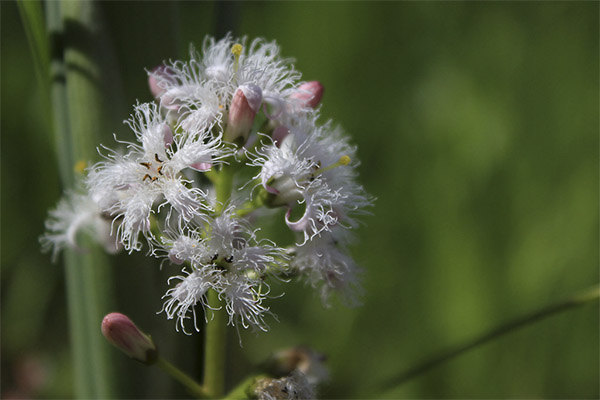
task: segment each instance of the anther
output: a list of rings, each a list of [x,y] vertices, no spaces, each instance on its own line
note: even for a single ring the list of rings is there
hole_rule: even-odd
[[[155,153],[155,160],[160,163],[164,163],[163,162],[158,156],[159,155]]]
[[[143,182],[147,179],[151,179],[152,178],[149,174],[145,174],[142,180]]]
[[[151,167],[151,163],[147,162],[142,162],[139,164],[147,168],[148,169],[152,168]]]
[[[162,171],[163,167],[162,165],[158,167],[157,170],[158,174],[162,176],[163,175]]]

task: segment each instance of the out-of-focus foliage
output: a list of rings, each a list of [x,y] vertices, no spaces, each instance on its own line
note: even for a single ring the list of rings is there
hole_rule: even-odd
[[[280,347],[307,344],[328,355],[332,381],[321,389],[322,398],[381,398],[380,384],[433,352],[469,338],[490,327],[598,282],[598,127],[599,49],[598,2],[461,3],[371,2],[267,2],[227,3],[225,14],[210,2],[109,2],[101,3],[121,76],[125,105],[150,99],[144,70],[168,58],[185,58],[190,41],[200,47],[203,36],[215,32],[218,13],[235,26],[234,34],[278,40],[285,56],[294,57],[306,80],[320,80],[326,87],[322,113],[343,125],[359,148],[361,179],[368,191],[378,196],[374,213],[360,230],[353,254],[365,268],[363,306],[349,310],[337,302],[325,310],[316,296],[299,283],[272,307],[281,322],[272,321],[270,332],[256,335],[242,331],[243,348],[239,347],[235,329],[230,329],[230,385],[249,372],[252,364]],[[39,252],[38,239],[48,207],[53,206],[61,194],[51,136],[43,114],[29,50],[15,3],[2,3],[1,65],[2,143],[2,390],[5,397],[28,388],[35,397],[69,397],[71,372],[62,267]],[[593,305],[565,313],[506,336],[384,394],[394,398],[598,398],[599,306]],[[168,274],[138,255],[114,257],[118,308],[154,336],[164,355],[192,373],[200,364],[200,335],[189,337],[175,333],[173,324],[157,314]],[[115,356],[122,371],[121,397],[182,397],[186,394],[156,371]],[[117,124],[104,136],[107,143],[114,131],[124,136],[128,130]],[[126,119],[131,109],[123,108],[119,119]]]

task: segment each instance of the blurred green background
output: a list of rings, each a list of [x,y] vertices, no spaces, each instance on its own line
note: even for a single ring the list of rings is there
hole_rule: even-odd
[[[271,303],[281,322],[272,321],[270,333],[242,332],[243,348],[239,346],[235,330],[230,328],[230,385],[251,371],[253,362],[282,347],[305,344],[327,354],[332,379],[319,390],[322,398],[599,398],[599,311],[597,303],[563,313],[501,338],[394,389],[382,392],[381,383],[426,357],[507,320],[566,297],[598,282],[598,244],[599,4],[595,2],[421,2],[256,2],[215,4],[211,2],[101,2],[104,24],[116,62],[114,116],[103,142],[111,144],[113,131],[125,138],[129,131],[122,125],[136,99],[150,101],[144,68],[152,68],[165,59],[186,58],[189,42],[200,46],[204,36],[232,27],[234,34],[275,39],[307,80],[320,80],[326,88],[321,114],[341,124],[359,147],[361,182],[377,199],[373,216],[365,217],[352,253],[365,270],[363,306],[349,310],[338,302],[326,310],[311,289],[301,284],[285,287],[286,296]],[[61,194],[53,143],[40,105],[40,93],[16,3],[2,2],[1,41],[2,325],[2,397],[7,398],[26,393],[36,398],[68,398],[73,396],[63,267],[41,253],[38,241],[48,209],[56,204]],[[198,367],[198,337],[179,334],[160,311],[168,274],[140,255],[112,257],[115,280],[114,309],[126,313],[155,338],[165,355],[193,374]],[[120,398],[182,398],[187,394],[157,371],[124,358],[106,344],[114,359]]]

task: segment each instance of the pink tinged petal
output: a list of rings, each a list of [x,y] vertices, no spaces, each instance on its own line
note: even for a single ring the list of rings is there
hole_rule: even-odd
[[[268,183],[264,183],[264,185],[263,185],[266,191],[272,194],[276,194],[276,195],[280,193],[279,190],[275,189],[275,188],[268,185]]]
[[[281,147],[281,144],[287,135],[290,133],[288,128],[284,126],[278,126],[278,127],[274,129],[272,136],[273,141],[278,148]]]
[[[259,109],[262,101],[262,91],[258,86],[252,85],[242,85],[235,93],[230,106],[229,111],[227,126],[224,136],[224,140],[232,143],[239,142],[245,142],[249,134],[253,124],[255,116]]]
[[[175,253],[169,253],[168,257],[171,262],[177,265],[179,265],[183,264],[184,260],[178,257],[177,256]]]
[[[169,68],[163,65],[159,65],[152,70],[149,75],[148,80],[148,84],[151,92],[155,98],[159,98],[165,93],[165,89],[160,86],[159,82],[165,80],[169,81],[173,81]]]
[[[165,148],[171,146],[173,142],[173,134],[171,128],[166,124],[164,124],[163,127],[164,143],[165,141]]]
[[[181,105],[180,101],[177,100],[177,96],[174,96],[168,92],[167,92],[160,96],[160,98],[161,106],[168,110],[173,111],[177,111],[180,109]]]
[[[320,82],[316,81],[312,81],[310,82],[306,82],[302,84],[298,87],[298,91],[294,93],[290,96],[291,99],[298,100],[300,104],[304,107],[309,108],[315,108],[320,103],[323,96],[324,90],[324,86]]]
[[[300,232],[304,231],[305,232],[310,228],[309,223],[310,225],[310,220],[308,210],[308,206],[303,216],[297,221],[290,221],[289,217],[290,217],[293,208],[288,208],[285,216],[285,220],[287,225],[291,230],[295,231]]]
[[[238,88],[243,92],[249,106],[255,114],[258,113],[263,97],[261,88],[255,85],[243,85]]]
[[[156,361],[158,354],[156,346],[150,337],[139,330],[137,326],[126,316],[120,313],[110,313],[104,317],[101,327],[102,332],[106,339],[113,345],[130,357],[145,364],[150,365]]]
[[[190,165],[190,169],[191,168],[198,171],[203,172],[209,171],[212,167],[212,165],[211,163],[203,162],[197,162],[199,163],[194,163]]]

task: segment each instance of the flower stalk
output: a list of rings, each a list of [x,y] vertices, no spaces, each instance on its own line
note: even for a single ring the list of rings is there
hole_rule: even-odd
[[[166,360],[162,357],[159,356],[155,364],[157,366],[188,389],[189,393],[196,397],[200,399],[209,398],[213,398],[215,397],[209,394],[202,385],[199,384],[186,374],[182,371]]]
[[[600,298],[600,284],[578,293],[567,299],[547,306],[541,309],[498,326],[488,331],[453,348],[451,348],[409,369],[387,382],[384,387],[392,389],[401,385],[420,375],[469,351],[511,332],[534,323],[558,313],[564,311],[596,301]]]
[[[225,386],[226,348],[227,336],[227,314],[221,305],[218,293],[211,289],[208,293],[208,303],[213,308],[212,313],[212,319],[209,320],[206,326],[205,339],[204,379],[203,384],[206,391],[211,397],[216,398],[223,397]],[[216,209],[217,213],[222,213],[230,199],[233,186],[233,166],[223,165],[221,170],[215,183],[215,187],[217,199]]]

